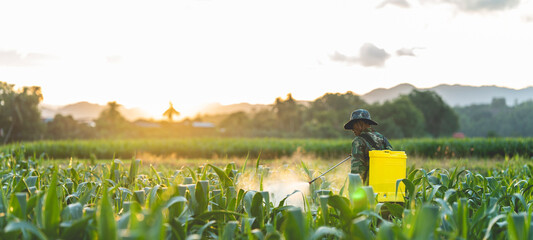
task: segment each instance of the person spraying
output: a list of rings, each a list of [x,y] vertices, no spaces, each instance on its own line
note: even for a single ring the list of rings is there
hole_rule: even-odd
[[[369,112],[364,109],[357,109],[351,113],[350,119],[344,126],[344,130],[353,130],[355,137],[352,142],[351,155],[351,173],[358,174],[361,176],[364,185],[368,185],[369,161],[369,151],[374,150],[393,150],[392,146],[386,138],[381,134],[373,129],[370,125],[379,125],[374,121],[372,120]]]

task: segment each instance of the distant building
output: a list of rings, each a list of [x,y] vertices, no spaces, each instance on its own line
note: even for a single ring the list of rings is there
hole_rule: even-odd
[[[91,127],[96,127],[96,124],[94,119],[90,118],[79,118],[81,119],[76,119],[78,123],[86,124]]]
[[[147,128],[157,128],[161,127],[161,125],[157,123],[143,120],[138,120],[134,122],[135,125],[140,127]]]
[[[81,124],[85,124],[91,127],[95,127],[96,125],[94,120],[89,118],[82,118],[78,119],[74,119],[77,123]],[[41,118],[41,121],[46,124],[54,121],[54,117],[44,117],[46,118]],[[65,117],[67,117],[66,115]]]
[[[214,123],[206,122],[200,122],[196,121],[192,123],[192,126],[195,128],[214,128],[215,126],[215,124]]]
[[[46,118],[41,118],[41,121],[44,123],[48,123],[53,121],[55,119],[53,118],[48,117]]]
[[[461,132],[457,132],[453,134],[453,138],[460,139],[461,139],[465,138],[465,134]]]

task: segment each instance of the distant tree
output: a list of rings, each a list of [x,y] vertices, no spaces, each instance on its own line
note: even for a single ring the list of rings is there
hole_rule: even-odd
[[[272,111],[269,109],[263,109],[256,112],[251,113],[251,116],[249,128],[252,131],[251,136],[258,137],[273,137],[280,136],[280,132],[277,129],[278,122],[277,121],[277,117],[274,111]]]
[[[71,115],[65,116],[60,114],[56,114],[53,120],[47,123],[47,125],[45,137],[49,139],[84,139],[94,137],[94,129],[85,123],[81,123],[75,120]]]
[[[527,137],[525,136],[533,137],[533,100],[529,100],[521,103],[514,106],[510,109],[505,112],[499,114],[502,122],[505,121],[506,129],[502,129],[502,135],[509,136],[518,136]],[[498,126],[499,122],[495,124]],[[505,113],[508,112],[508,114]]]
[[[496,133],[497,132],[493,130],[489,130],[487,133],[486,137],[489,138],[495,138],[500,136]]]
[[[324,122],[318,121],[315,117],[314,119],[310,119],[304,122],[302,128],[306,137],[321,138],[338,138],[344,135],[350,135],[350,131],[343,131],[341,126],[335,124],[331,124],[331,122]],[[325,113],[324,111],[324,115],[328,115]]]
[[[458,113],[460,120],[460,131],[464,133],[466,136],[475,137],[492,137],[496,136],[507,137],[529,137],[533,136],[533,112],[533,101],[528,101],[517,104],[513,106],[507,106],[504,99],[500,98],[494,98],[490,104],[478,104],[454,108]]]
[[[343,94],[339,93],[327,93],[313,101],[310,105],[305,115],[304,130],[307,136],[334,138],[345,136],[352,136],[351,131],[344,131],[343,128],[344,123],[350,119],[351,112],[357,109],[364,108],[369,105],[357,95],[349,91]]]
[[[434,137],[450,136],[459,129],[459,119],[455,111],[445,103],[439,95],[432,91],[423,91],[413,90],[408,96],[414,105],[421,111],[424,116],[425,122],[425,130]]]
[[[112,137],[123,134],[125,129],[127,128],[128,122],[121,114],[119,111],[121,105],[114,101],[109,103],[108,101],[107,108],[102,111],[99,116],[95,121],[96,128],[102,136],[108,137]]]
[[[405,96],[401,96],[391,101],[387,101],[381,105],[377,104],[370,106],[369,110],[373,119],[380,124],[374,128],[379,131],[388,138],[405,138],[422,137],[426,135],[425,128],[425,122],[423,114],[411,101],[409,97]]]
[[[368,104],[357,95],[350,91],[343,94],[339,93],[327,93],[313,101],[311,105],[312,105],[313,110],[324,111],[332,110],[337,112],[348,111],[348,112],[344,114],[345,118],[349,117],[352,111],[363,107]]]
[[[12,141],[35,140],[41,138],[44,130],[44,125],[41,120],[41,114],[38,105],[43,99],[41,88],[36,86],[27,87],[17,90],[14,89],[14,85],[4,82],[0,82],[0,136],[3,143],[6,143]]]
[[[288,135],[292,135],[297,131],[300,126],[302,120],[301,115],[302,117],[302,106],[297,103],[290,92],[285,100],[279,97],[275,101],[273,109],[276,114],[278,123],[278,129],[285,132]]]
[[[494,109],[503,109],[507,108],[506,99],[504,98],[493,98],[491,104],[491,108]]]
[[[226,131],[226,135],[235,136],[245,136],[251,133],[250,129],[249,128],[250,123],[250,119],[245,112],[241,111],[233,113],[232,113],[225,118],[220,124],[220,127],[224,128]]]
[[[181,114],[178,111],[173,108],[173,105],[170,101],[169,104],[170,105],[168,109],[163,113],[163,116],[166,116],[171,123],[173,121],[173,117],[175,116],[179,116]]]
[[[194,122],[202,122],[204,117],[200,114],[196,114],[194,118],[191,120]]]

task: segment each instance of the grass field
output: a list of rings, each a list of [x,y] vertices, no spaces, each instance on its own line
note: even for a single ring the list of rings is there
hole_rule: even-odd
[[[96,158],[107,159],[115,157],[123,159],[127,159],[144,154],[165,157],[218,159],[216,158],[232,157],[261,156],[267,159],[290,157],[294,155],[303,154],[326,159],[343,157],[350,153],[351,145],[351,139],[296,139],[262,138],[247,139],[243,138],[182,138],[180,139],[143,139],[121,140],[81,140],[43,141],[29,142],[0,146],[0,152],[4,152],[24,148],[26,153],[56,159],[61,159],[73,157],[82,158]],[[454,139],[442,138],[444,139],[412,139],[392,140],[391,142],[395,150],[405,151],[409,157],[446,159],[447,158],[477,158],[481,159],[513,157],[517,155],[526,158],[533,158],[533,138],[476,138]]]

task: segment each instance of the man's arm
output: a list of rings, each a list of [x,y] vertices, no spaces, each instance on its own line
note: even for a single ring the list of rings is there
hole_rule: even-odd
[[[386,137],[383,137],[384,141],[384,148],[388,150],[393,150],[393,149],[392,145],[391,145]]]
[[[355,138],[352,143],[352,152],[351,169],[351,173],[363,175],[367,170],[368,172],[368,164],[365,165],[364,160],[364,149],[365,145],[360,138]]]

